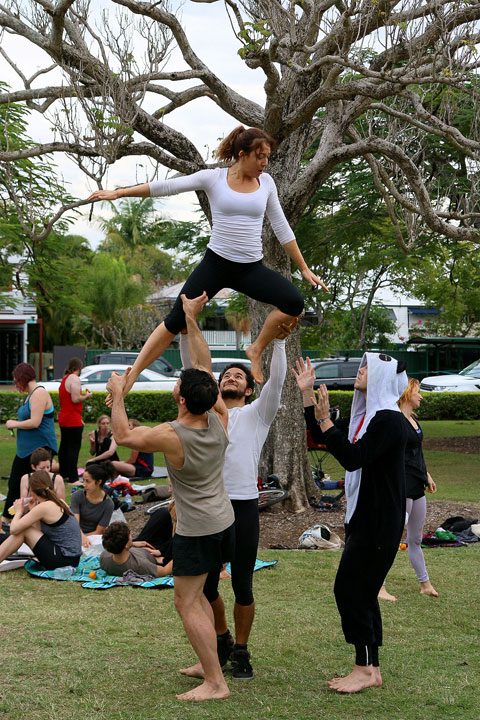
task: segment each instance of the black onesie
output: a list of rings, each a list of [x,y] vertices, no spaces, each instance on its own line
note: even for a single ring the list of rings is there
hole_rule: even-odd
[[[358,647],[378,648],[382,643],[382,624],[377,595],[397,553],[405,521],[405,487],[404,458],[407,430],[403,413],[392,410],[379,410],[371,420],[364,435],[354,445],[349,441],[347,433],[335,426],[322,433],[315,420],[313,406],[305,408],[305,419],[314,441],[326,444],[333,456],[348,470],[362,469],[360,488],[357,505],[350,521],[346,527],[346,542],[336,577],[334,591],[346,641],[355,645],[358,653]]]

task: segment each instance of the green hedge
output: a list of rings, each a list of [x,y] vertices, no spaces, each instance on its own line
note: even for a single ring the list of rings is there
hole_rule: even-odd
[[[155,392],[130,392],[125,399],[125,405],[128,416],[144,421],[162,422],[174,419],[177,413],[177,407],[172,397],[172,392],[157,391]],[[83,421],[88,422],[95,422],[101,414],[111,414],[105,403],[106,393],[95,392],[90,400],[84,402]],[[25,396],[14,392],[0,392],[0,422],[4,422],[10,418],[14,419],[17,415],[17,410]],[[50,392],[54,404],[57,418],[58,417],[59,405],[58,392]]]
[[[429,393],[422,393],[423,400],[417,414],[420,420],[475,420],[480,419],[480,392],[459,393],[445,392],[433,392]],[[354,391],[330,391],[329,396],[331,405],[339,406],[343,417],[349,415]]]
[[[480,393],[444,393],[436,392],[421,394],[424,398],[418,413],[419,420],[475,420],[480,419]],[[141,421],[163,422],[174,418],[177,412],[177,408],[170,392],[155,391],[157,392],[130,392],[125,399],[125,405],[127,413],[130,417],[135,417]],[[0,392],[0,422],[4,422],[10,418],[16,418],[18,408],[24,397],[15,392],[7,391]],[[94,393],[91,399],[84,404],[83,418],[85,422],[95,422],[100,414],[110,414],[108,409],[105,405],[105,393]],[[331,406],[339,406],[343,417],[349,416],[354,391],[331,391],[329,394]],[[51,392],[57,416],[59,409],[58,392]]]

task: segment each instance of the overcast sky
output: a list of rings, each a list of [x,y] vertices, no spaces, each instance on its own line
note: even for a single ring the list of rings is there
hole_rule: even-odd
[[[222,1],[213,4],[187,2],[171,2],[172,9],[181,8],[182,22],[195,52],[224,82],[243,95],[264,105],[264,76],[261,70],[252,71],[247,68],[237,54],[238,42],[234,36]],[[166,123],[184,134],[193,142],[204,157],[218,145],[218,139],[228,133],[238,123],[207,99],[199,99],[167,116]],[[25,75],[30,76],[39,69],[50,65],[52,61],[34,46],[16,37],[6,35],[1,45],[11,56]],[[111,168],[103,186],[110,188],[144,182],[152,171],[151,165],[138,158],[124,158]],[[69,160],[56,154],[55,159],[59,171],[72,195],[85,198],[96,186]],[[197,198],[193,192],[171,198],[157,201],[162,212],[170,217],[180,220],[191,220],[199,218],[194,212]],[[72,228],[72,232],[86,236],[94,247],[103,236],[94,222],[88,223],[88,209]],[[52,134],[48,124],[38,113],[33,113],[29,133],[34,140],[40,142],[51,142]],[[0,55],[0,76],[13,90],[22,89],[23,85],[6,61]],[[55,72],[37,79],[33,85],[38,87],[59,83],[61,74]],[[166,68],[177,70],[186,68],[178,51],[174,51]],[[98,20],[96,13],[98,7],[109,7],[114,12],[119,7],[102,0],[95,0],[95,14],[91,14],[94,22]],[[165,177],[165,171],[160,167],[158,176]],[[155,102],[161,104],[163,99],[157,95]],[[95,212],[106,214],[106,208]]]

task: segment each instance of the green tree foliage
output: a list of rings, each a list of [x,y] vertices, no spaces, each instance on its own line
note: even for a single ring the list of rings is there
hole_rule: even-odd
[[[117,322],[126,309],[143,302],[149,287],[137,276],[132,274],[125,261],[122,257],[112,257],[109,253],[101,252],[94,256],[92,263],[85,273],[85,278],[81,290],[84,300],[88,305],[93,324],[92,329],[92,337],[96,343],[102,343],[107,347],[118,347],[119,338],[116,327]]]
[[[177,282],[182,278],[182,270],[174,255],[161,250],[159,246],[169,247],[168,239],[176,232],[176,224],[158,215],[152,197],[139,200],[127,199],[117,203],[107,203],[112,212],[110,218],[100,218],[99,223],[101,228],[105,233],[105,237],[101,244],[100,249],[117,257],[124,257],[133,273],[138,273],[146,281],[151,281],[156,285],[164,285]]]

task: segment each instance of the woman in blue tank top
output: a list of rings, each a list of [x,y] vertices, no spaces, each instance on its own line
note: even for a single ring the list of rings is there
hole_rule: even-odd
[[[5,530],[10,520],[8,509],[20,495],[20,485],[21,477],[30,471],[30,455],[36,448],[45,447],[51,451],[52,456],[57,453],[57,442],[54,425],[54,409],[53,402],[49,394],[44,388],[37,384],[35,368],[27,363],[21,363],[13,370],[13,377],[16,388],[19,392],[28,393],[26,398],[18,410],[17,420],[8,420],[5,427],[10,430],[17,429],[17,452],[12,464],[9,481],[7,499],[4,506],[1,529]]]

